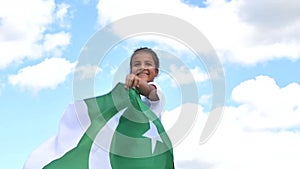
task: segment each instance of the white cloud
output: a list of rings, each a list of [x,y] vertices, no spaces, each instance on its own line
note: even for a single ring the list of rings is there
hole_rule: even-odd
[[[95,77],[98,73],[102,71],[103,70],[99,67],[94,65],[87,64],[89,65],[87,65],[76,67],[76,70],[75,70],[78,74],[79,81],[80,80],[82,80],[91,78],[95,78]]]
[[[12,85],[19,86],[24,89],[27,89],[32,91],[35,93],[41,90],[46,88],[55,89],[57,85],[64,82],[67,76],[71,73],[72,73],[75,65],[75,63],[71,63],[68,61],[62,58],[50,58],[52,59],[47,59],[39,64],[38,64],[34,66],[29,66],[22,69],[16,74],[15,75],[11,75],[8,77],[9,81]]]
[[[70,42],[70,38],[71,38],[69,33],[63,32],[58,32],[60,33],[50,34],[45,34],[44,41],[44,45],[43,49],[47,52],[54,54],[52,55],[58,57],[62,55],[62,49],[64,49]]]
[[[83,0],[83,4],[85,5],[89,4],[91,0]]]
[[[5,87],[5,83],[2,83],[0,80],[0,96],[2,92]]]
[[[277,58],[288,58],[294,60],[300,58],[300,49],[297,47],[300,43],[299,39],[300,34],[298,30],[300,29],[300,13],[297,7],[300,4],[298,0],[278,1],[265,0],[261,1],[257,0],[253,1],[239,0],[230,1],[222,0],[207,0],[207,8],[202,8],[185,4],[181,1],[177,0],[168,0],[164,1],[156,0],[149,1],[131,0],[126,1],[112,0],[100,0],[98,4],[98,22],[102,25],[112,22],[124,17],[136,14],[145,13],[159,13],[172,15],[185,20],[197,27],[208,39],[216,50],[221,59],[225,61],[246,64],[254,64],[271,60]]]
[[[298,8],[300,5],[300,1],[296,0],[278,0],[274,2],[273,0],[255,0],[249,1],[243,0],[241,4],[240,10],[241,16],[242,19],[248,21],[246,22],[252,23],[260,27],[267,27],[271,29],[277,29],[294,23],[300,20],[300,10],[299,12]]]
[[[244,115],[239,118],[242,118],[244,127],[246,127],[251,130],[276,129],[292,128],[295,127],[300,126],[300,104],[299,100],[300,94],[300,84],[292,83],[285,87],[281,88],[276,84],[275,80],[267,76],[259,76],[255,79],[246,81],[242,83],[233,90],[232,95],[233,100],[241,104],[238,108],[239,112]]]
[[[181,85],[185,85],[193,83],[203,82],[209,79],[207,73],[202,72],[200,68],[198,67],[197,66],[191,69],[189,69],[186,67],[182,66],[178,66],[174,64],[171,64],[169,68],[169,72],[166,72],[171,76],[172,80],[172,85],[175,86],[177,85],[175,84]]]
[[[57,7],[57,11],[55,15],[56,19],[59,21],[59,25],[62,27],[70,28],[71,25],[68,22],[68,18],[71,18],[72,17],[72,13],[70,13],[70,6],[69,4],[61,3],[63,4],[58,4]]]
[[[114,76],[118,69],[117,67],[113,66],[110,68],[110,75],[113,76]]]
[[[43,48],[45,40],[48,44],[48,39],[47,39],[50,34],[44,36],[44,34],[48,29],[50,25],[55,23],[56,19],[61,19],[67,12],[61,12],[63,8],[59,8],[57,12],[54,0],[50,0],[46,1],[42,0],[32,0],[24,1],[13,0],[9,1],[1,2],[0,7],[0,35],[1,33],[0,42],[1,49],[0,52],[1,57],[0,64],[0,69],[6,68],[8,66],[13,63],[21,63],[25,58],[30,59],[36,59],[41,57],[48,52]],[[56,47],[61,47],[60,41],[58,41],[58,45]],[[53,36],[56,36],[54,32]],[[62,45],[68,45],[67,43]],[[56,17],[56,12],[58,13]]]
[[[133,44],[128,50],[130,54],[132,53],[132,49],[135,49],[140,47],[136,45],[140,43],[155,42],[155,46],[151,49],[158,50],[156,51],[158,55],[160,54],[159,51],[167,51],[171,54],[175,56],[178,56],[186,59],[188,57],[194,57],[192,53],[188,53],[188,49],[187,46],[177,39],[172,39],[172,38],[162,34],[147,34],[143,35],[138,35],[131,37],[130,42]]]
[[[272,78],[265,76],[260,76],[255,79],[246,81],[242,83],[233,90],[232,97],[239,105],[235,107],[226,107],[221,122],[216,131],[213,135],[205,144],[199,145],[200,136],[208,114],[207,112],[203,112],[203,108],[198,105],[198,117],[195,121],[192,131],[184,139],[180,144],[175,145],[174,150],[176,169],[207,168],[214,169],[222,169],[226,168],[235,169],[264,169],[266,168],[279,169],[283,168],[296,169],[300,167],[299,159],[300,153],[300,148],[298,145],[300,141],[300,124],[299,120],[300,112],[299,106],[300,88],[299,84],[292,83],[284,87],[279,87]],[[167,129],[171,128],[179,118],[179,114],[181,110],[181,106],[171,111],[163,114],[163,123]],[[190,124],[191,122],[185,120],[185,124]],[[187,114],[190,112],[181,112]]]
[[[115,0],[111,1],[107,0],[100,0],[97,6],[98,10],[98,20],[101,25],[104,25],[111,22],[124,17],[133,15],[141,13],[148,13],[152,12],[165,13],[171,12],[174,13],[174,8],[172,7],[182,7],[180,0],[167,0],[163,1],[155,0],[151,1],[139,0],[126,0],[128,1]],[[110,9],[114,9],[113,11]]]
[[[210,94],[203,94],[205,95],[201,95],[201,97],[199,99],[199,103],[202,105],[206,105],[210,103],[212,98],[212,95]]]
[[[208,80],[209,77],[207,73],[204,73],[203,70],[202,72],[200,68],[196,66],[196,68],[195,66],[192,70],[191,68],[190,70],[196,81],[197,82],[202,82]]]

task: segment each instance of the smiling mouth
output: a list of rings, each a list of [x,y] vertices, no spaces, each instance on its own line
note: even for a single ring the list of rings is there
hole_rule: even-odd
[[[137,76],[148,76],[150,74],[143,72],[139,73],[138,72]]]
[[[148,76],[149,74],[149,72],[147,71],[144,70],[146,69],[143,69],[136,73],[137,76]]]

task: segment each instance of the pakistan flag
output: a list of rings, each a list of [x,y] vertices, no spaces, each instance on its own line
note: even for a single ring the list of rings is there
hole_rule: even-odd
[[[58,133],[36,149],[32,153],[25,162],[24,169],[174,169],[173,151],[171,142],[161,123],[159,118],[142,102],[140,96],[135,89],[125,90],[123,83],[118,83],[111,92],[102,96],[76,101],[68,106],[60,121]]]

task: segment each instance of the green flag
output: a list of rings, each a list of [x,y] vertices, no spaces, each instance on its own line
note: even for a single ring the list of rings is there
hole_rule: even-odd
[[[118,83],[112,91],[105,95],[78,101],[67,108],[60,123],[60,129],[57,135],[39,147],[31,155],[27,160],[23,169],[35,169],[39,168],[48,169],[142,169],[174,169],[174,163],[172,145],[159,119],[141,100],[140,96],[135,89],[126,90],[123,84]],[[108,125],[116,122],[113,127]]]

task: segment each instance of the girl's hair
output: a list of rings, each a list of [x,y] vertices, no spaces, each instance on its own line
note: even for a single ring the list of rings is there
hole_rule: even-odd
[[[157,70],[159,67],[159,59],[157,55],[151,48],[146,47],[143,47],[136,49],[131,56],[130,61],[130,68],[132,68],[132,60],[134,56],[138,53],[142,52],[149,53],[152,57],[154,61],[155,67]]]

